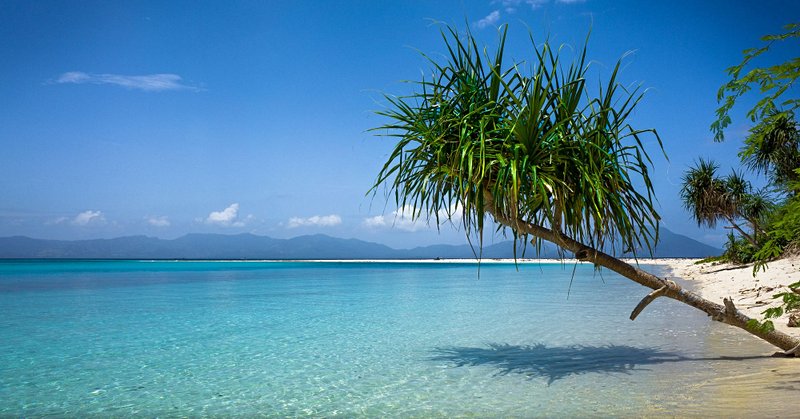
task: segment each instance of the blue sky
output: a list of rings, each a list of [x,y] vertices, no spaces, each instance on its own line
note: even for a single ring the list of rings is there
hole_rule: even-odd
[[[443,53],[437,21],[466,26],[490,46],[496,41],[497,25],[510,23],[509,57],[522,61],[530,55],[528,29],[539,41],[549,34],[552,43],[580,46],[591,28],[589,52],[595,78],[607,77],[615,62],[625,54],[622,81],[649,89],[634,118],[636,126],[658,129],[670,161],[655,154],[653,178],[665,227],[718,246],[726,232],[700,230],[681,207],[678,194],[682,172],[698,157],[714,157],[726,170],[737,163],[736,153],[749,125],[743,116],[751,97],[738,107],[725,144],[714,143],[709,129],[716,107],[715,92],[726,79],[725,69],[740,62],[742,50],[759,45],[759,36],[777,32],[800,15],[800,1],[604,1],[600,0],[404,1],[250,1],[244,2],[166,1],[2,1],[0,8],[0,236],[21,235],[54,239],[102,238],[139,234],[171,238],[191,232],[250,233],[280,237],[317,233],[376,241],[397,247],[464,242],[463,234],[449,225],[439,231],[423,222],[412,223],[379,193],[374,199],[366,194],[393,144],[367,130],[385,122],[373,112],[386,105],[381,95],[407,93],[411,87],[401,80],[416,80],[430,67],[418,53]],[[779,48],[771,58],[777,61],[800,54],[797,43]]]

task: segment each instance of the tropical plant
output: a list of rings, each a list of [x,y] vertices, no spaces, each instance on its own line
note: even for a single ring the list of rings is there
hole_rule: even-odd
[[[753,192],[751,184],[741,174],[734,171],[728,176],[723,178],[717,177],[716,172],[719,167],[715,162],[701,158],[696,164],[685,173],[682,180],[683,184],[680,194],[684,207],[691,212],[699,227],[705,225],[711,228],[715,227],[718,221],[725,220],[730,224],[729,228],[735,229],[753,246],[757,245],[758,236],[764,232],[763,224],[764,218],[772,206],[764,191]],[[750,224],[751,233],[747,233],[740,224],[740,218]]]
[[[486,218],[490,216],[517,239],[552,242],[580,259],[612,270],[653,290],[631,313],[632,320],[655,298],[663,296],[681,301],[708,313],[713,319],[740,327],[793,354],[800,346],[800,340],[776,331],[761,331],[746,327],[749,320],[727,298],[722,305],[708,301],[671,281],[655,276],[602,251],[619,243],[624,250],[651,249],[656,242],[659,217],[653,205],[653,188],[649,176],[650,158],[642,142],[650,136],[660,148],[660,140],[654,129],[635,129],[628,119],[642,96],[640,89],[627,90],[618,83],[619,62],[593,97],[587,88],[586,47],[578,51],[573,62],[564,63],[559,51],[546,42],[538,48],[531,37],[533,63],[529,67],[521,63],[503,63],[507,27],[500,32],[500,42],[493,55],[480,48],[472,33],[460,34],[450,26],[441,32],[448,53],[443,63],[429,58],[433,74],[417,83],[417,92],[407,97],[387,96],[388,108],[378,113],[390,121],[377,129],[385,135],[396,138],[397,144],[375,180],[373,191],[385,184],[399,207],[413,206],[415,217],[438,218],[441,210],[457,206],[464,209],[460,219],[468,236],[476,232],[482,238]]]
[[[753,171],[767,176],[777,195],[786,199],[776,206],[762,193],[750,200],[744,207],[747,219],[758,220],[763,229],[754,229],[754,234],[760,234],[758,243],[752,251],[754,275],[771,261],[783,256],[788,252],[797,252],[800,247],[800,160],[800,137],[795,113],[800,104],[792,88],[800,75],[800,57],[795,57],[779,64],[759,67],[754,65],[756,60],[772,48],[782,43],[796,42],[800,36],[800,24],[794,23],[784,27],[785,33],[765,36],[761,39],[765,44],[760,47],[745,50],[742,62],[726,70],[732,79],[719,88],[717,99],[720,106],[716,112],[716,118],[711,127],[715,140],[720,141],[724,139],[724,129],[731,123],[730,112],[738,99],[755,88],[761,97],[746,115],[754,125],[749,131],[739,155],[743,164]],[[777,311],[765,312],[768,317],[774,317]],[[784,311],[789,303],[784,299],[781,306]],[[741,250],[740,246],[732,248]]]
[[[789,182],[788,186],[794,193],[790,196],[769,215],[765,235],[766,239],[754,256],[755,263],[754,270],[765,269],[767,262],[776,259],[785,254],[790,254],[800,255],[800,182]],[[800,176],[800,167],[796,171]]]
[[[755,255],[758,250],[756,246],[747,240],[739,238],[734,234],[729,232],[727,237],[728,241],[724,244],[724,257],[723,261],[739,265],[743,265],[753,262],[755,259]]]
[[[697,221],[698,226],[705,225],[711,228],[715,227],[719,219],[724,217],[724,214],[733,213],[725,198],[726,191],[725,182],[716,175],[719,166],[712,161],[700,158],[697,163],[684,174],[682,181],[681,197],[684,207],[692,212],[693,218]]]
[[[730,112],[739,98],[756,87],[762,97],[747,113],[747,117],[755,124],[752,131],[759,132],[768,130],[781,120],[793,120],[793,113],[800,105],[800,100],[786,97],[800,75],[800,57],[795,57],[781,64],[764,67],[756,67],[748,69],[755,60],[779,42],[791,42],[800,37],[800,24],[795,23],[784,26],[785,33],[762,37],[763,46],[745,50],[742,62],[735,66],[728,68],[727,72],[732,79],[718,89],[717,100],[721,105],[716,111],[717,117],[710,127],[716,141],[724,141],[724,129],[731,123]]]
[[[800,168],[800,138],[793,112],[787,112],[781,113],[773,112],[771,125],[760,124],[752,128],[739,155],[746,166],[753,171],[769,176],[771,182],[776,186],[785,190],[789,182],[798,181],[800,177],[795,173],[795,169]]]
[[[741,216],[749,222],[756,240],[760,241],[761,237],[765,234],[769,218],[773,213],[776,207],[770,195],[766,189],[762,188],[761,190],[749,192],[739,204],[738,210]]]

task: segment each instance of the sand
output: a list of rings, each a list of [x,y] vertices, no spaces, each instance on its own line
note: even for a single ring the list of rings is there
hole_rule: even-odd
[[[763,321],[763,311],[770,307],[779,305],[779,300],[773,299],[774,294],[789,291],[787,286],[800,281],[800,256],[769,263],[766,271],[760,271],[754,278],[752,265],[736,266],[729,264],[696,264],[697,259],[656,259],[648,262],[668,267],[671,271],[668,275],[688,280],[692,289],[707,299],[722,304],[723,298],[730,297],[737,308],[750,317]],[[788,314],[781,317],[773,320],[776,329],[788,334],[800,337],[800,327],[788,327]]]

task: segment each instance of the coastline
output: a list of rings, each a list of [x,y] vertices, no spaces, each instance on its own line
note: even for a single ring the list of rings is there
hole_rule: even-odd
[[[778,300],[771,298],[777,293],[789,291],[788,285],[800,281],[800,257],[796,256],[769,263],[766,271],[761,271],[754,277],[752,264],[741,266],[722,263],[696,264],[702,259],[694,258],[656,258],[622,259],[626,262],[635,266],[658,266],[666,269],[666,275],[680,278],[689,282],[691,289],[707,299],[722,304],[723,298],[730,297],[738,309],[753,319],[763,321],[763,311],[768,308],[778,306]],[[307,260],[303,262],[374,263],[464,264],[462,263],[485,264],[584,264],[591,263],[567,259],[521,258],[516,260],[511,259],[418,259],[378,260]],[[772,320],[776,329],[788,334],[800,337],[800,328],[788,326],[789,314],[785,314]]]
[[[269,271],[228,266],[145,266],[141,274],[130,275],[134,260],[118,268],[115,261],[39,271],[33,289],[15,288],[0,294],[9,314],[0,342],[3,365],[8,365],[6,400],[22,401],[0,404],[0,416],[72,415],[161,413],[175,411],[225,416],[233,409],[245,416],[266,412],[278,416],[318,415],[433,416],[590,416],[599,411],[612,416],[787,416],[787,404],[800,390],[795,360],[770,357],[771,345],[673,304],[657,304],[631,328],[625,316],[644,289],[621,280],[577,291],[566,303],[557,300],[573,268],[557,269],[558,261],[544,260],[553,281],[532,281],[530,275],[512,275],[508,269],[487,269],[487,279],[477,281],[471,265],[449,265],[456,273],[439,282],[430,279],[452,273],[430,264],[393,269],[385,265],[361,270],[337,265],[316,276],[307,264]],[[639,259],[640,266],[663,277],[671,265],[688,264],[694,260]],[[569,330],[553,329],[552,324],[567,324]],[[583,265],[587,281],[592,267]],[[24,281],[31,275],[14,276]]]
[[[693,258],[623,258],[622,260],[634,266],[657,266],[663,269],[661,275],[680,278],[688,282],[688,287],[705,298],[720,304],[725,297],[731,297],[736,307],[748,316],[759,321],[763,320],[763,311],[778,304],[778,300],[772,299],[775,294],[788,291],[788,285],[800,281],[800,255],[769,263],[766,271],[760,271],[755,278],[752,274],[752,264],[743,266],[716,263],[696,264],[701,259]],[[578,261],[572,259],[538,258],[511,258],[457,259],[298,259],[275,260],[271,259],[224,259],[220,260],[190,259],[134,259],[143,262],[171,262],[194,263],[200,262],[277,263],[285,262],[354,264],[371,263],[403,264],[407,263],[420,264],[515,264],[524,265],[528,264],[557,265],[590,264],[590,262]],[[780,317],[772,320],[776,329],[791,335],[800,337],[800,328],[787,326],[789,315],[785,314]],[[85,261],[82,259],[43,259],[47,261]],[[0,262],[8,262],[31,261],[26,259],[0,259]]]
[[[761,271],[754,277],[752,264],[741,266],[724,263],[695,264],[700,259],[661,259],[645,262],[665,266],[668,270],[668,275],[684,279],[691,283],[693,290],[709,300],[722,304],[723,298],[730,297],[738,309],[750,317],[762,321],[764,310],[778,305],[778,300],[773,299],[774,294],[789,291],[787,285],[800,281],[800,257],[794,257],[771,262],[767,266],[766,271]],[[776,329],[793,336],[800,336],[800,328],[787,326],[789,315],[785,314],[772,320]]]

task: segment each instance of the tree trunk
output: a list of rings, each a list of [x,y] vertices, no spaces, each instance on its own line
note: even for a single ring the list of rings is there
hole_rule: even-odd
[[[675,282],[658,277],[601,251],[586,246],[560,232],[506,216],[497,209],[490,192],[486,192],[485,197],[486,210],[494,216],[495,220],[519,232],[531,235],[555,244],[573,253],[578,260],[590,262],[597,266],[604,267],[655,291],[644,298],[631,315],[632,320],[655,298],[663,296],[685,303],[706,313],[714,320],[738,327],[758,337],[783,350],[785,355],[796,355],[800,350],[800,339],[776,330],[768,332],[755,328],[751,328],[746,325],[751,319],[738,310],[730,299],[724,299],[724,305],[717,304],[683,288]]]
[[[745,232],[731,217],[727,217],[727,218],[731,225],[729,228],[732,228],[737,230],[748,242],[754,246],[757,246],[757,243],[755,239],[750,235]],[[754,228],[754,232],[756,231]]]

